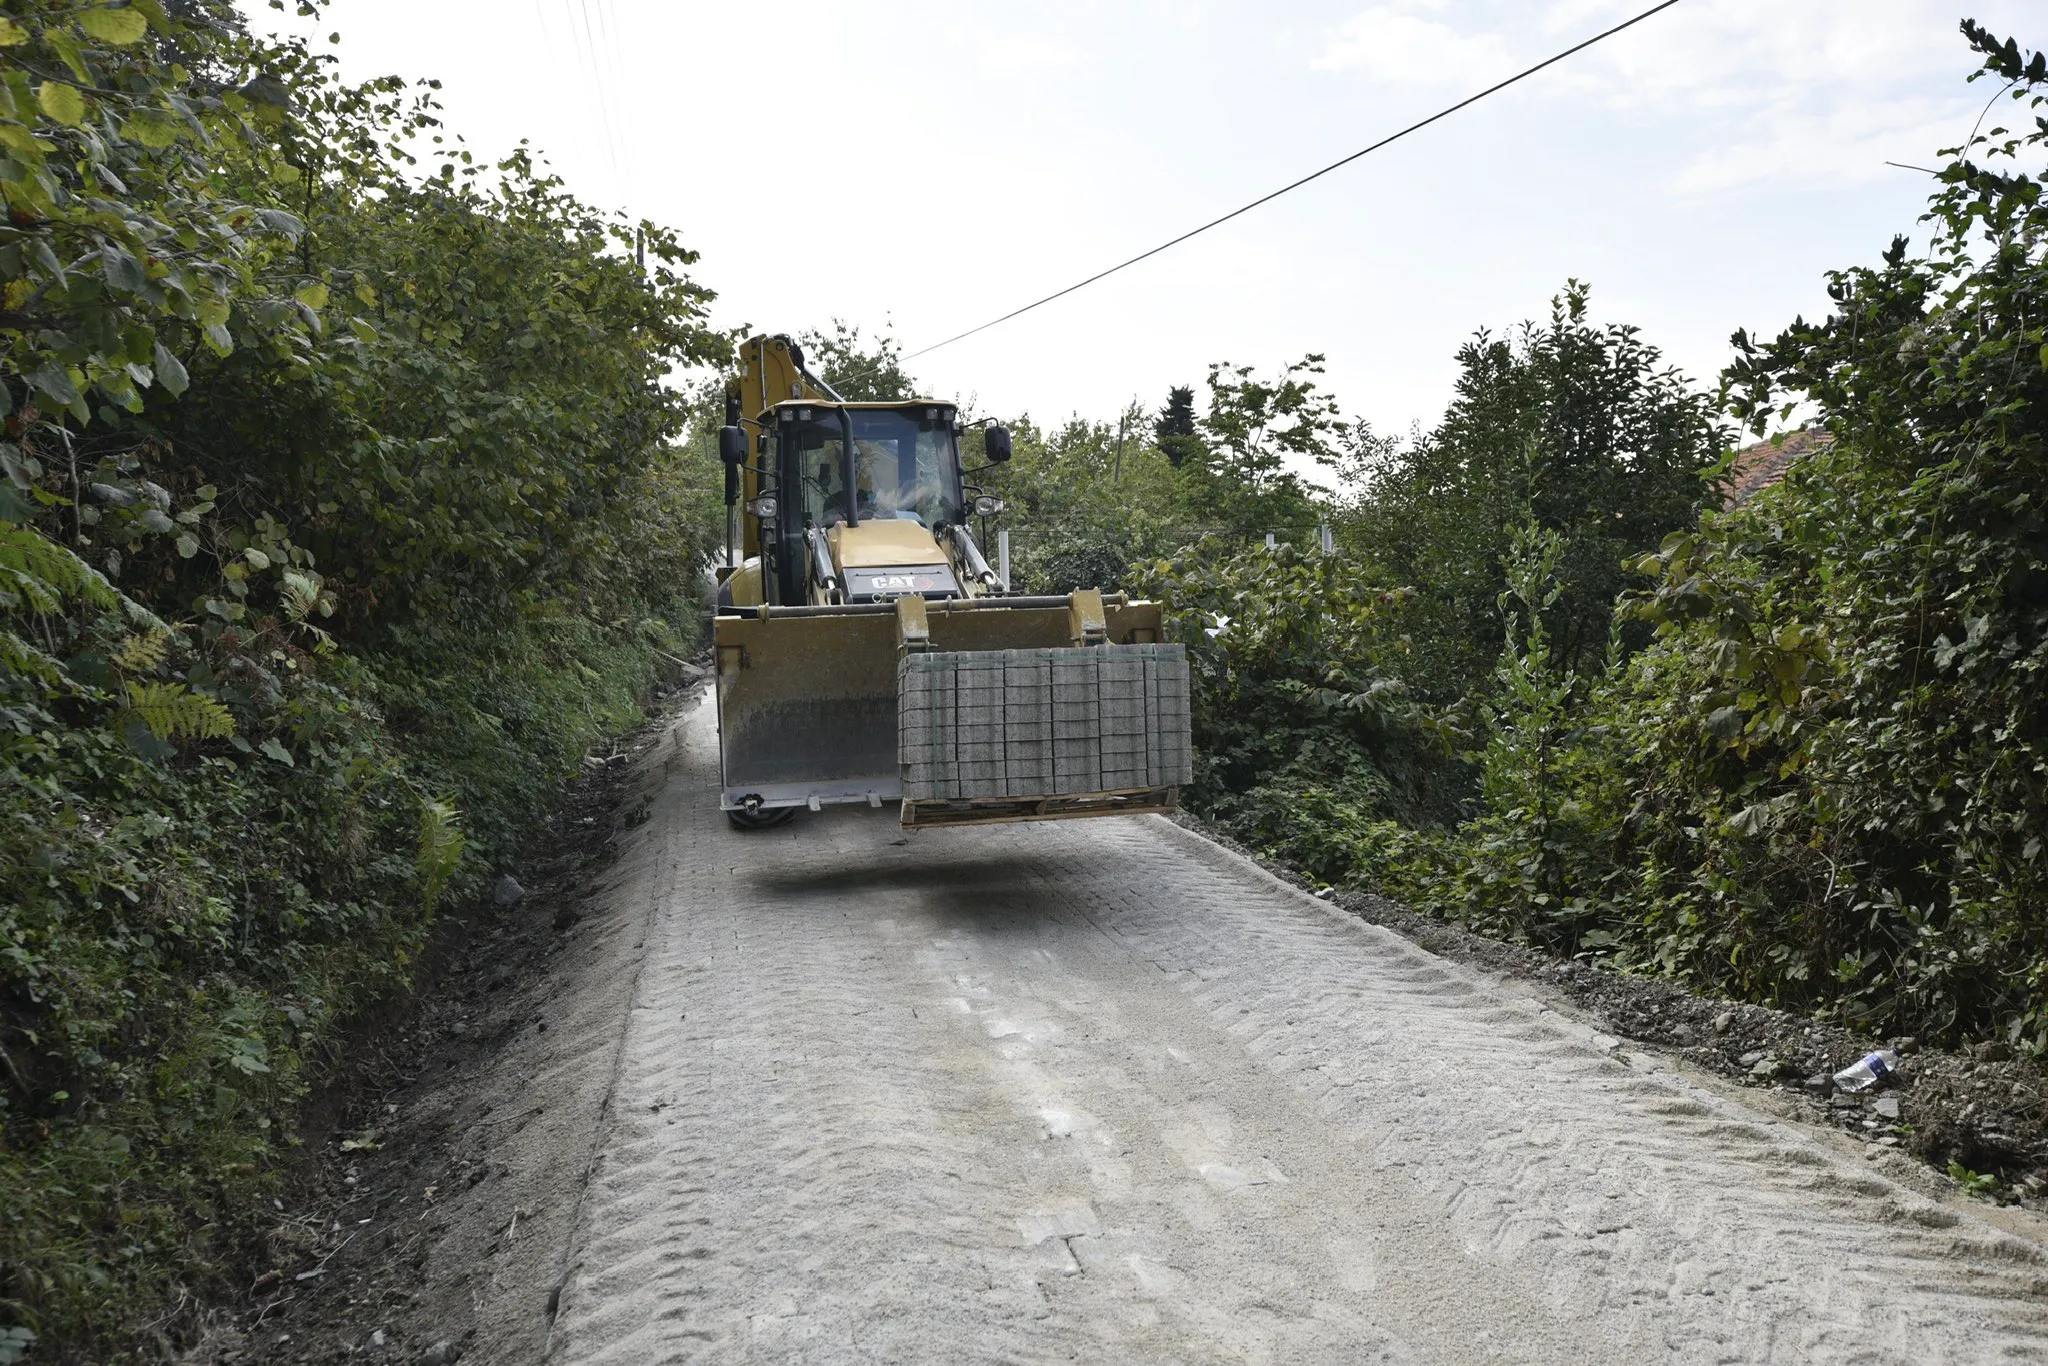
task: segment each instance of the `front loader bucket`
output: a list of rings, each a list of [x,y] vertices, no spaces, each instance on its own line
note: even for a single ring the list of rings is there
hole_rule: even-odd
[[[1088,592],[1054,598],[995,598],[729,610],[714,621],[724,809],[747,810],[900,800],[904,826],[994,822],[1171,809],[1189,770],[1186,666],[1179,647],[1159,644],[1159,608]]]
[[[897,800],[900,790],[896,750],[896,618],[878,613],[791,614],[755,619],[721,616],[715,622],[719,724],[723,773],[723,806],[729,810]]]

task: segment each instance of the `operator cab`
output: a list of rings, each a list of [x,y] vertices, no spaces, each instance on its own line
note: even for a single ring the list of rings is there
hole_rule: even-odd
[[[772,432],[773,463],[779,494],[772,533],[777,597],[786,604],[807,601],[808,586],[829,574],[838,580],[841,601],[882,602],[912,593],[931,599],[957,598],[963,592],[936,534],[964,520],[956,409],[944,404],[835,404],[789,401],[776,406]]]

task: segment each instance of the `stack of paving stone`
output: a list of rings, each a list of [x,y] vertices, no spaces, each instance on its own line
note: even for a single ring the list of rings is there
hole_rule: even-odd
[[[905,655],[899,668],[898,733],[905,799],[1014,799],[1142,790],[1184,785],[1192,780],[1187,665],[1181,645],[1156,644]]]

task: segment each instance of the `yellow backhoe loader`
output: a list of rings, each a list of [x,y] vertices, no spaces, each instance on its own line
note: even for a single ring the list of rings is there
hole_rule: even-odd
[[[981,430],[986,465],[963,471],[959,412],[945,401],[847,402],[808,371],[797,344],[781,334],[744,341],[718,441],[726,473],[727,545],[714,620],[723,809],[740,828],[777,824],[799,810],[837,803],[897,804],[905,828],[1171,810],[1191,773],[1186,663],[1180,646],[1162,642],[1159,606],[1089,589],[1058,596],[1013,596],[967,526],[972,516],[986,535],[1004,505],[966,480],[1010,458],[1010,435],[998,425]]]

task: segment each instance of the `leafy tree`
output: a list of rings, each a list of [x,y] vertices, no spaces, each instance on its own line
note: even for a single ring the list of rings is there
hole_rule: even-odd
[[[1114,423],[1071,420],[1054,432],[1041,433],[1027,418],[1012,424],[1017,458],[995,478],[1010,502],[1012,531],[1019,548],[1020,584],[1055,592],[1081,586],[1123,587],[1135,567],[1156,556],[1183,556],[1198,542],[1214,542],[1200,554],[1223,555],[1272,531],[1304,541],[1322,515],[1318,493],[1287,465],[1289,460],[1333,460],[1345,433],[1333,398],[1315,386],[1322,359],[1311,356],[1268,382],[1248,367],[1212,366],[1207,415],[1194,419],[1191,390],[1177,389],[1159,423],[1192,427],[1191,433],[1148,446],[1130,438],[1150,419],[1135,403]]]
[[[1604,823],[1619,793],[1618,768],[1599,709],[1585,705],[1581,679],[1558,665],[1544,620],[1564,592],[1560,574],[1569,549],[1561,533],[1531,523],[1514,531],[1504,565],[1508,582],[1497,603],[1506,628],[1491,687],[1476,713],[1483,741],[1476,756],[1481,813],[1433,851],[1445,873],[1424,876],[1404,889],[1416,905],[1489,932],[1567,951],[1604,942],[1605,884],[1589,877],[1611,839]]]
[[[907,400],[923,396],[904,368],[901,341],[887,333],[877,336],[871,346],[864,340],[859,328],[835,317],[830,331],[808,330],[798,334],[807,366],[847,400],[884,402]]]
[[[269,67],[290,68],[302,55],[248,41],[226,3],[196,3],[189,18],[174,23],[156,3],[118,7],[35,0],[4,20],[0,41],[9,59],[0,86],[0,195],[8,210],[0,235],[0,275],[4,275],[0,415],[35,402],[82,425],[99,413],[138,412],[147,390],[184,391],[188,340],[221,355],[233,349],[236,304],[244,334],[282,355],[303,347],[317,326],[318,290],[268,268],[288,259],[304,225],[284,207],[206,191],[276,162],[272,134],[285,118],[283,87]],[[238,84],[227,72],[257,72]]]
[[[1334,441],[1344,427],[1335,398],[1318,387],[1314,377],[1323,373],[1323,356],[1312,353],[1269,380],[1259,378],[1252,368],[1221,362],[1210,367],[1208,410],[1199,425],[1199,445],[1188,446],[1179,468],[1183,497],[1191,515],[1204,529],[1238,544],[1276,532],[1302,536],[1320,520],[1316,494],[1288,461],[1328,464],[1334,459]]]
[[[1636,832],[1644,866],[1665,881],[1668,912],[1655,952],[1692,970],[1724,973],[1753,994],[1834,1001],[1870,1023],[1939,1033],[1997,1026],[2036,1049],[2048,1048],[2048,850],[2039,832],[2048,826],[2048,511],[2048,332],[2047,206],[2048,122],[2019,135],[1995,126],[1978,142],[1951,152],[1929,206],[1930,242],[1920,255],[1898,238],[1878,266],[1831,273],[1832,314],[1761,343],[1741,335],[1727,379],[1735,410],[1758,428],[1788,399],[1813,403],[1836,442],[1795,466],[1775,495],[1667,543],[1652,565],[1662,577],[1644,610],[1662,634],[1658,674],[1640,679],[1635,706],[1664,727],[1642,750],[1651,816]],[[2048,61],[1965,21],[1963,30],[1991,76],[2031,111],[2048,104]]]
[[[1166,454],[1171,465],[1178,470],[1191,456],[1199,456],[1201,449],[1197,434],[1197,421],[1194,405],[1194,392],[1191,386],[1176,386],[1169,390],[1168,399],[1153,427],[1156,447]]]
[[[1402,449],[1361,440],[1371,490],[1352,524],[1348,544],[1376,558],[1389,576],[1418,590],[1417,629],[1431,645],[1424,674],[1413,681],[1428,697],[1451,701],[1483,688],[1496,652],[1508,546],[1517,529],[1531,521],[1564,537],[1558,597],[1546,611],[1546,628],[1559,665],[1584,677],[1598,673],[1607,646],[1612,603],[1627,583],[1622,562],[1693,522],[1712,496],[1710,473],[1725,443],[1710,395],[1693,389],[1632,327],[1588,322],[1588,288],[1574,280],[1555,301],[1548,325],[1526,324],[1509,338],[1481,332],[1457,354],[1461,370],[1451,408],[1434,432]],[[1647,634],[1637,630],[1624,644],[1637,647]]]
[[[1146,414],[1134,405],[1115,423],[1071,419],[1055,431],[1042,431],[1026,417],[1011,423],[1014,457],[1010,464],[982,476],[1005,496],[1015,556],[1013,582],[1022,591],[1065,592],[1088,586],[1114,590],[1129,586],[1134,566],[1176,550],[1190,534],[1170,465],[1162,453],[1128,438],[1132,428],[1141,430]]]

